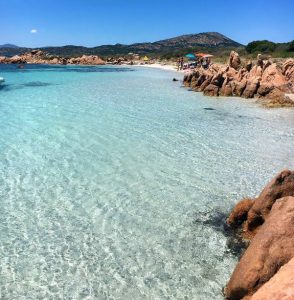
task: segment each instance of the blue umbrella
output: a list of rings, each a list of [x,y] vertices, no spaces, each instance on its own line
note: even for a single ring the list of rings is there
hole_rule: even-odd
[[[190,60],[195,60],[196,59],[195,55],[190,53],[190,54],[185,55],[185,57],[186,57]]]

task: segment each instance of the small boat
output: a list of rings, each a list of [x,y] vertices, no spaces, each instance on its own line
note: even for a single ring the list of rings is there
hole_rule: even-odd
[[[4,83],[5,81],[6,80],[2,77],[0,77],[0,85]]]

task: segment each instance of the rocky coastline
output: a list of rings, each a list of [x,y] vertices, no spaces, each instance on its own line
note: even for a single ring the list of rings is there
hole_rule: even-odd
[[[0,64],[18,64],[20,65],[28,63],[29,64],[42,64],[63,65],[104,65],[106,62],[99,57],[94,55],[84,55],[80,57],[73,57],[69,58],[52,56],[45,52],[40,50],[32,50],[21,55],[17,55],[10,57],[0,56]]]
[[[251,199],[247,198],[240,201],[233,209],[227,220],[227,224],[235,230],[236,234],[249,244],[236,267],[225,289],[225,295],[227,299],[233,300],[246,299],[256,300],[267,299],[275,300],[288,299],[294,299],[294,171],[288,170],[284,170],[268,183],[256,199]]]
[[[264,105],[268,107],[284,106],[289,107],[294,106],[294,58],[287,59],[284,63],[280,64],[272,62],[270,58],[265,57],[258,55],[257,60],[255,64],[251,61],[242,64],[241,58],[237,52],[232,51],[229,58],[227,65],[217,64],[213,63],[206,69],[198,67],[184,76],[183,85],[190,88],[194,91],[201,92],[207,96],[234,96],[246,98],[255,98]]]

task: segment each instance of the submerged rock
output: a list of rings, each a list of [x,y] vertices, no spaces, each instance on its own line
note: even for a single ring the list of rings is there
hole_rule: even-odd
[[[205,106],[204,110],[208,110],[211,111],[216,110],[214,108],[206,107]]]

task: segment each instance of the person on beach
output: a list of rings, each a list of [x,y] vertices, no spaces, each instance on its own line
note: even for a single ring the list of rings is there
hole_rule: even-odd
[[[182,58],[181,56],[180,63],[180,70],[183,70],[184,60],[183,56]]]
[[[181,70],[180,69],[180,66],[181,62],[180,58],[178,58],[177,63],[177,71]]]

